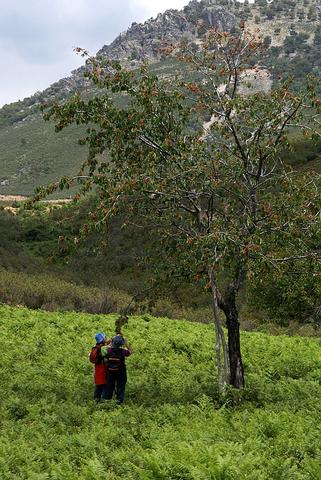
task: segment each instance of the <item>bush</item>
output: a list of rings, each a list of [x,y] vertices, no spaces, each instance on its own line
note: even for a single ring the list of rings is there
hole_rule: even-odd
[[[117,312],[126,307],[129,302],[131,297],[127,294],[114,289],[102,289],[79,286],[48,275],[31,275],[20,273],[4,271],[0,271],[0,302],[15,305],[23,305],[33,309],[42,309],[50,311],[57,310],[72,311],[85,311],[91,313],[110,313]]]

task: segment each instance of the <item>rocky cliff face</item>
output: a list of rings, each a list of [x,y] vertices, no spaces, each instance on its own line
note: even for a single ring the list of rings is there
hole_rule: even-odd
[[[211,2],[203,11],[201,15],[201,19],[210,27],[220,29],[218,30],[228,31],[232,29],[238,22],[237,17],[226,8],[215,4]]]
[[[139,61],[147,58],[152,61],[157,60],[160,56],[160,49],[166,44],[178,42],[184,38],[192,41],[199,39],[196,20],[201,20],[208,26],[224,30],[229,30],[237,24],[238,18],[225,7],[217,4],[214,0],[207,0],[198,13],[198,8],[196,10],[197,16],[193,10],[194,6],[199,7],[200,3],[194,0],[182,11],[172,10],[168,10],[163,14],[159,14],[155,19],[151,19],[142,24],[133,23],[127,31],[121,34],[109,45],[102,48],[97,54],[110,58],[119,59],[123,61]]]

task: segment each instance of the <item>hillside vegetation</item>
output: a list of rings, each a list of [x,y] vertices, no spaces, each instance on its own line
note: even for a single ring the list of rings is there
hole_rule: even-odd
[[[53,124],[45,122],[39,113],[14,126],[0,129],[0,140],[2,155],[0,181],[0,193],[11,193],[29,196],[37,185],[45,185],[65,175],[77,174],[81,164],[85,160],[86,152],[78,144],[77,140],[82,134],[82,130],[76,127],[71,128],[60,136],[55,133]]]
[[[83,245],[79,246],[76,252],[64,252],[59,249],[59,235],[73,238],[78,232],[83,216],[91,204],[87,202],[78,206],[68,205],[48,207],[44,204],[39,205],[37,210],[27,211],[20,207],[18,203],[0,210],[0,301],[12,305],[23,305],[31,308],[49,310],[65,310],[86,311],[90,313],[103,313],[118,312],[129,304],[133,296],[145,289],[150,277],[150,270],[141,264],[144,252],[152,247],[148,235],[136,237],[133,233],[133,228],[122,229],[118,218],[109,230],[108,245],[100,248],[98,235],[94,232]],[[195,296],[195,286],[185,284],[173,291],[169,298],[161,298],[148,305],[149,312],[155,315],[164,315],[176,318],[186,318],[207,323],[212,317],[209,302],[208,293],[199,288]],[[139,312],[146,309],[147,305],[143,303],[137,307]]]
[[[0,370],[0,479],[114,480],[119,479],[144,480],[160,479],[168,480],[320,480],[321,461],[319,409],[321,398],[321,341],[243,333],[242,338],[247,384],[244,391],[229,393],[221,400],[215,387],[214,334],[211,326],[146,316],[130,318],[125,334],[133,345],[134,355],[127,360],[129,376],[126,403],[118,408],[114,402],[96,405],[92,399],[92,367],[87,358],[95,332],[102,330],[108,335],[113,332],[115,317],[67,313],[48,313],[0,306],[2,358]]]
[[[33,211],[26,210],[17,203],[12,207],[0,207],[0,301],[12,305],[23,305],[31,308],[49,310],[73,310],[94,313],[118,312],[129,304],[132,297],[149,289],[158,259],[153,234],[149,229],[137,235],[134,227],[121,228],[122,218],[116,218],[108,230],[108,237],[99,237],[99,233],[93,232],[84,243],[80,244],[74,252],[61,250],[59,236],[72,239],[79,234],[79,229],[89,208],[94,209],[94,198],[78,205],[68,204],[60,206],[41,204]],[[294,273],[291,265],[276,275],[273,268],[264,275],[258,270],[256,279],[247,295],[242,294],[240,298],[242,328],[249,330],[258,329],[275,333],[284,333],[306,335],[321,335],[320,324],[320,286],[318,264],[301,263]],[[207,323],[212,321],[211,298],[207,289],[200,284],[186,280],[166,288],[160,298],[155,290],[155,297],[151,302],[141,301],[134,306],[136,313],[148,310],[152,315],[186,319]]]

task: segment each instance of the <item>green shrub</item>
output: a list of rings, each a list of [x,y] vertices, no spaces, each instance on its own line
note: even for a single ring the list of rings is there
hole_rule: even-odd
[[[57,310],[74,311],[85,311],[91,313],[111,313],[116,312],[127,306],[131,298],[128,294],[112,289],[101,289],[78,286],[60,279],[46,275],[31,275],[20,273],[4,271],[0,271],[0,302],[15,305],[23,305],[33,309],[42,309],[50,311]]]

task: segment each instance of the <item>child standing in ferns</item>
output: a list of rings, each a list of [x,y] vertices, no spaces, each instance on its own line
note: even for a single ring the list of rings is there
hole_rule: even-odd
[[[97,333],[95,336],[96,344],[91,350],[89,356],[90,362],[95,365],[94,370],[94,382],[95,386],[94,395],[94,399],[98,402],[106,399],[107,373],[107,346],[111,341],[107,341],[104,333]]]

